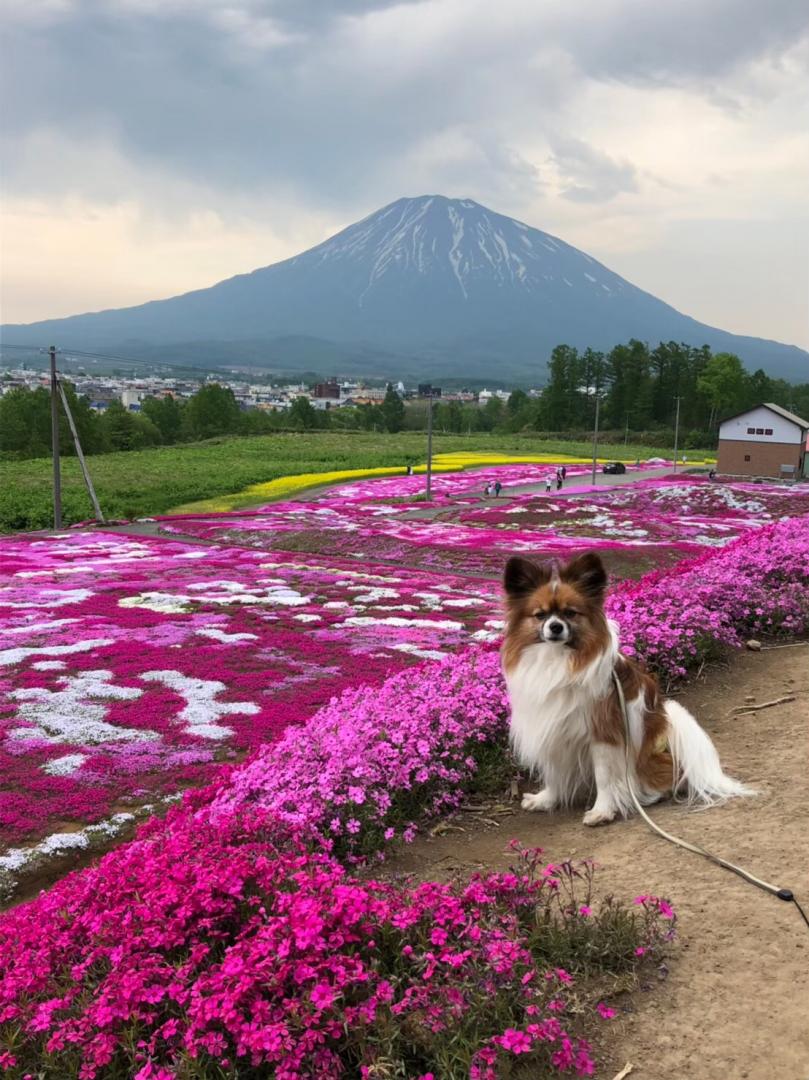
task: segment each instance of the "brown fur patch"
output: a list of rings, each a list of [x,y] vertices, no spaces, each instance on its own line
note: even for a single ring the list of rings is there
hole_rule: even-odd
[[[638,777],[645,788],[660,792],[671,791],[673,784],[673,764],[671,754],[664,748],[668,731],[668,721],[664,711],[658,681],[633,660],[620,656],[615,667],[628,706],[641,697],[645,704],[642,743],[637,753],[636,768]],[[625,745],[625,723],[617,692],[614,687],[609,696],[598,707],[594,716],[593,733],[595,739],[613,745]]]

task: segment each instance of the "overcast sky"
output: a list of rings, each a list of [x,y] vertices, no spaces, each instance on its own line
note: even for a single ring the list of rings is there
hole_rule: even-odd
[[[12,0],[2,0],[3,143],[3,321],[30,321],[173,295],[291,256],[399,196],[435,193],[472,199],[562,237],[687,314],[725,329],[809,346],[809,4],[804,0],[428,0],[392,4],[377,0]]]

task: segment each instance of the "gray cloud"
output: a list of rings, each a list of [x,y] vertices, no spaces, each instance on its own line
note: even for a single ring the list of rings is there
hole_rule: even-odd
[[[616,161],[608,155],[590,146],[581,140],[569,137],[555,137],[550,141],[554,152],[554,160],[566,186],[561,190],[562,197],[575,202],[604,202],[623,192],[633,192],[637,190],[637,171],[631,163]]]
[[[226,8],[210,0],[122,0],[114,4],[90,0],[28,0],[10,5],[2,57],[6,82],[5,147],[7,184],[81,191],[97,181],[75,167],[68,177],[17,175],[20,142],[33,131],[108,143],[139,167],[173,171],[184,179],[235,193],[293,187],[300,197],[336,207],[363,205],[383,191],[395,195],[403,164],[418,178],[425,145],[431,141],[434,176],[451,182],[463,166],[451,137],[442,157],[440,133],[462,131],[478,191],[526,190],[537,178],[516,149],[527,127],[541,136],[552,136],[567,100],[583,79],[601,78],[625,84],[703,82],[714,95],[721,72],[792,45],[808,27],[804,2],[777,0],[765,6],[751,0],[675,0],[652,5],[643,0],[606,0],[598,5],[539,5],[513,0],[490,12],[447,0],[416,0],[406,3],[343,0],[236,0]],[[555,155],[570,177],[566,198],[594,202],[633,189],[633,167],[585,147],[573,134]]]

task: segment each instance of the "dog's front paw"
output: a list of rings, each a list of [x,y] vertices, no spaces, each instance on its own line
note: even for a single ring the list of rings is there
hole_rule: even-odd
[[[547,789],[534,794],[529,793],[523,794],[521,805],[523,810],[532,811],[551,811],[555,805],[555,797]]]
[[[586,812],[582,820],[584,824],[588,826],[597,826],[607,824],[613,821],[616,816],[616,810],[606,810],[595,807]]]

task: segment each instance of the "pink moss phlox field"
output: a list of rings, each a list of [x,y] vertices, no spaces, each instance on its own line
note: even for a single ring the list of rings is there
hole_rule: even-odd
[[[638,582],[623,582],[607,600],[607,612],[620,625],[624,648],[669,679],[681,677],[722,648],[738,646],[748,637],[768,638],[805,635],[809,629],[809,515],[778,522],[743,535],[723,549],[684,562],[671,570],[653,572]]]
[[[458,805],[464,796],[464,786],[475,769],[474,746],[500,740],[505,732],[507,701],[496,648],[475,648],[443,661],[400,673],[376,688],[363,687],[347,691],[316,713],[303,730],[288,730],[277,743],[264,748],[232,773],[205,811],[214,817],[244,807],[259,807],[290,827],[309,830],[320,842],[346,856],[376,851],[403,835],[409,840],[416,826],[406,820],[411,802],[414,816],[430,817]]]
[[[380,682],[393,672],[427,657],[439,657],[468,641],[495,636],[490,617],[499,615],[496,588],[492,585],[329,558],[311,558],[178,543],[161,538],[130,537],[101,532],[0,540],[0,730],[0,841],[15,842],[40,835],[56,820],[98,822],[120,798],[144,799],[209,779],[221,762],[273,739],[289,724],[300,724],[335,694],[351,686]]]
[[[82,1061],[87,1080],[126,1046],[141,1054],[140,1069],[173,1068],[182,1053],[220,1062],[235,1055],[273,1065],[278,1076],[311,1075],[313,1064],[284,1055],[317,1054],[317,1075],[339,1075],[337,1036],[398,1006],[447,1025],[468,985],[456,986],[446,977],[472,963],[481,944],[487,969],[494,967],[489,924],[478,915],[451,930],[432,922],[416,944],[392,933],[412,929],[409,915],[421,894],[353,881],[333,859],[372,853],[401,834],[407,841],[420,819],[453,804],[475,763],[475,749],[503,736],[506,712],[496,650],[483,647],[394,675],[377,690],[352,688],[327,705],[302,730],[262,749],[205,793],[196,793],[164,821],[148,825],[137,840],[108,854],[97,867],[73,875],[0,919],[0,1016],[19,1037],[45,1039],[52,1051]],[[768,635],[804,633],[809,623],[809,517],[775,523],[675,569],[616,587],[609,600],[609,612],[620,623],[624,645],[673,678],[698,663],[707,650],[736,643],[751,630]],[[472,1075],[497,1077],[497,1055],[535,1048],[528,1024],[549,1021],[546,1005],[531,1021],[510,1023],[484,1037]],[[591,1069],[559,1032],[551,1060],[557,1068]],[[438,902],[427,918],[458,910],[442,886],[422,886]],[[378,977],[376,948],[393,940],[398,965]],[[497,949],[519,958],[521,943],[508,943],[496,924]],[[670,919],[669,905],[639,896],[640,905]],[[442,977],[438,1002],[424,988],[438,971]],[[418,957],[417,978],[410,967],[409,945]],[[592,917],[589,903],[575,908],[583,920]],[[293,835],[315,848],[302,853]]]
[[[182,821],[109,854],[96,868],[66,878],[48,893],[0,918],[0,1027],[4,1049],[0,1065],[11,1080],[21,1080],[32,1069],[44,1080],[131,1076],[141,1080],[182,1076],[237,1076],[250,1067],[283,1080],[383,1075],[374,1068],[394,1056],[413,1062],[413,1076],[452,1060],[457,1077],[458,1054],[466,1052],[468,1076],[496,1080],[506,1062],[526,1054],[552,1072],[591,1076],[595,1068],[588,1045],[567,1033],[565,1012],[574,981],[565,969],[538,969],[536,911],[559,911],[567,924],[582,923],[580,935],[596,917],[592,907],[562,898],[579,873],[571,864],[542,864],[537,851],[508,873],[477,876],[465,885],[429,882],[413,887],[353,878],[331,855],[303,850],[292,838],[277,846],[278,825],[258,815],[231,815],[209,824]],[[667,902],[645,895],[628,914],[634,929],[623,945],[627,970],[644,954],[654,954],[674,933],[674,914]]]
[[[497,576],[507,555],[515,553],[557,558],[588,547],[614,553],[633,577],[654,565],[669,565],[686,554],[696,554],[711,546],[722,546],[741,534],[784,515],[809,512],[809,494],[772,485],[713,484],[703,478],[671,476],[640,481],[626,487],[565,488],[563,495],[513,492],[506,483],[501,498],[483,498],[483,481],[462,498],[443,503],[440,493],[429,510],[417,503],[395,501],[406,488],[415,492],[422,477],[399,477],[365,481],[253,511],[167,522],[165,529],[179,534],[262,549],[275,548],[367,558],[438,571]],[[442,477],[447,485],[458,483],[462,473]]]

